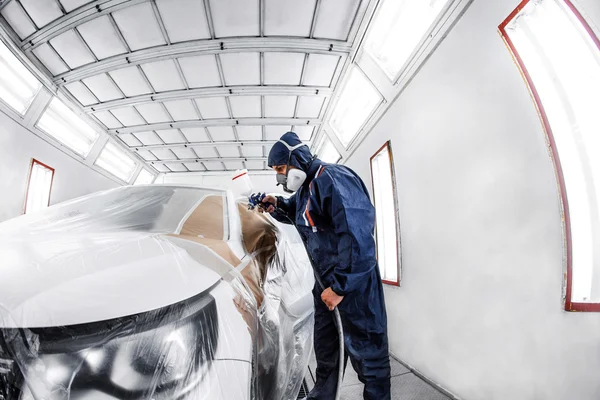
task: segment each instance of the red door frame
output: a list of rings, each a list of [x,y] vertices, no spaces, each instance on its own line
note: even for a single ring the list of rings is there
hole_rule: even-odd
[[[375,189],[373,173],[372,162],[375,157],[383,150],[387,148],[391,172],[393,190],[395,211],[394,209],[394,217],[396,221],[397,240],[400,241],[400,232],[396,207],[397,205],[397,197],[395,177],[393,162],[393,156],[391,142],[389,139],[385,144],[378,149],[373,156],[370,157],[370,164],[371,180],[373,192],[373,199],[375,203]],[[382,280],[383,283],[394,286],[400,286],[401,276],[401,257],[397,244],[396,249],[397,259],[398,279],[395,281]],[[377,230],[377,226],[375,229]],[[378,245],[377,250],[378,252]]]
[[[31,183],[31,177],[33,168],[36,164],[40,165],[45,168],[49,169],[52,173],[51,178],[51,182],[48,197],[48,207],[50,204],[50,200],[52,191],[54,175],[55,173],[55,169],[33,158],[32,157],[29,170],[28,181],[27,185],[25,201],[23,210],[23,214],[26,214],[27,210],[27,202],[29,195],[29,191]]]
[[[566,311],[577,311],[600,312],[600,303],[583,303],[571,301],[572,289],[572,246],[571,225],[567,195],[563,172],[556,144],[548,118],[538,92],[528,71],[523,61],[506,31],[506,27],[519,12],[528,4],[530,0],[523,0],[518,6],[503,22],[499,27],[499,31],[504,41],[512,55],[531,93],[551,149],[553,161],[559,186],[559,190],[562,203],[564,219],[564,227],[566,246],[566,290],[564,304]],[[600,48],[600,41],[588,23],[570,0],[561,0],[568,6],[590,36],[593,42]]]

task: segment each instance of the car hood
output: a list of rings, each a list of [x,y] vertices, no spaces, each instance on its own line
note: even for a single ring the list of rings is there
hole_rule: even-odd
[[[0,328],[33,328],[72,325],[106,320],[153,310],[182,301],[208,289],[221,279],[215,264],[226,262],[207,249],[201,259],[197,254],[193,257],[173,241],[163,235],[138,232],[124,232],[69,235],[65,232],[51,235],[38,235],[17,239],[4,238],[0,245],[0,253],[4,257],[0,274]]]

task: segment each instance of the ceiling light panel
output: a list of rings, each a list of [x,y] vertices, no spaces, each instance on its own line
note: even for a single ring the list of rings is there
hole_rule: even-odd
[[[176,129],[168,129],[166,130],[160,130],[156,131],[156,132],[164,142],[168,144],[172,144],[185,143],[186,140],[180,132]]]
[[[259,19],[259,0],[210,0],[210,6],[216,38],[227,37],[250,36],[260,36]]]
[[[330,87],[333,77],[340,62],[340,56],[314,54],[310,54],[305,69],[303,84],[310,86],[321,86]]]
[[[153,155],[150,151],[144,150],[138,150],[137,153],[146,161],[153,161],[157,160],[156,156]]]
[[[203,165],[202,163],[198,162],[194,163],[184,163],[184,164],[190,171],[195,172],[204,171],[206,170]]]
[[[154,123],[171,122],[171,118],[167,114],[160,104],[154,103],[148,103],[144,104],[140,104],[135,106],[142,116],[148,123],[152,124]]]
[[[290,126],[280,126],[270,125],[265,127],[266,139],[269,140],[279,140],[284,133],[290,132],[292,127]]]
[[[91,0],[59,0],[66,12],[69,12],[81,6],[91,2]]]
[[[163,164],[159,163],[156,164],[152,164],[153,167],[158,171],[162,173],[167,173],[172,171]]]
[[[142,65],[142,68],[156,92],[161,92],[175,90],[185,89],[185,86],[180,77],[174,61],[169,59],[161,61],[153,62]]]
[[[193,100],[185,99],[183,100],[168,101],[163,103],[172,117],[174,121],[178,121],[195,120],[199,119],[199,117],[193,106]]]
[[[228,86],[241,85],[260,85],[260,53],[227,53],[219,55],[221,62],[225,79],[225,84]]]
[[[123,126],[115,117],[110,111],[100,111],[102,112],[97,112],[93,114],[101,123],[109,129],[113,129],[120,128]]]
[[[206,168],[210,171],[222,171],[225,169],[221,161],[205,161],[203,162]]]
[[[196,154],[192,149],[183,147],[181,148],[177,148],[172,150],[179,159],[195,159],[197,158]]]
[[[71,83],[64,86],[83,106],[86,106],[98,103],[98,101],[91,92],[84,84],[79,81]]]
[[[222,157],[240,157],[240,154],[238,146],[218,146],[217,148],[218,154]]]
[[[150,3],[146,2],[140,4],[125,8],[112,13],[116,23],[131,50],[137,50],[166,44]]]
[[[215,55],[203,55],[205,56],[184,57],[178,59],[185,78],[190,88],[209,87],[215,87],[222,86]]]
[[[45,43],[33,49],[33,54],[40,60],[53,76],[55,76],[68,71],[69,70],[67,66],[60,58],[56,52],[46,43]]]
[[[259,161],[254,160],[250,161],[245,161],[245,162],[247,169],[252,170],[263,170],[264,168],[264,163],[263,161]]]
[[[130,158],[129,154],[114,143],[108,142],[96,160],[95,164],[118,178],[126,182],[131,179],[136,169],[137,164],[134,160]]]
[[[188,171],[184,165],[180,163],[171,163],[167,166],[171,171],[176,172],[186,172]]]
[[[142,117],[136,109],[132,107],[125,107],[111,110],[112,114],[125,126],[131,126],[144,125],[147,123]]]
[[[176,160],[179,158],[169,149],[156,149],[152,151],[155,156],[160,160]]]
[[[56,1],[28,0],[21,0],[20,2],[26,11],[37,26],[41,28],[62,16],[63,14]]]
[[[0,13],[6,20],[21,39],[24,39],[36,31],[36,28],[16,1],[12,1],[7,3]]]
[[[87,157],[99,135],[86,120],[72,110],[55,96],[51,101],[35,126],[40,129],[75,152],[83,157]]]
[[[137,139],[134,135],[130,134],[122,134],[117,136],[119,137],[118,138],[122,140],[127,146],[132,147],[136,147],[141,146],[144,144],[142,142]]]
[[[105,15],[91,20],[76,27],[82,37],[98,59],[103,59],[120,54],[124,54],[128,51],[120,39],[108,16]]]
[[[359,70],[359,67],[353,66],[350,70],[344,83],[339,92],[339,97],[332,111],[329,121],[331,126],[343,145],[347,147],[360,131],[371,115],[381,103],[383,99],[380,93],[367,77]]]
[[[52,39],[50,43],[68,65],[72,69],[86,64],[93,63],[95,60],[93,56],[82,41],[75,32],[74,30],[70,30]]]
[[[327,1],[322,1],[317,19],[314,33],[314,37],[319,38],[342,40],[347,40],[353,22],[357,13],[360,0],[329,0]]]
[[[102,102],[123,98],[122,94],[107,74],[102,74],[90,77],[83,80],[83,82],[94,94],[98,99]]]
[[[184,128],[180,130],[184,135],[188,142],[206,142],[210,141],[206,132],[206,129],[202,127],[198,127],[194,128]]]
[[[263,155],[263,146],[253,145],[246,145],[241,147],[242,151],[244,157],[262,157]]]
[[[286,117],[290,118],[294,116],[295,107],[296,107],[297,96],[265,96],[265,117]]]
[[[21,115],[25,115],[27,110],[40,90],[42,85],[39,81],[11,51],[7,46],[0,42],[0,98]]]
[[[209,133],[213,141],[234,141],[235,137],[233,127],[229,126],[213,126],[208,128]]]
[[[261,118],[261,96],[230,96],[229,99],[231,105],[232,113],[234,118]]]
[[[267,155],[269,154],[273,146],[273,144],[269,144],[264,146],[265,152],[264,154]],[[269,168],[266,162],[265,163],[265,168]]]
[[[299,85],[305,58],[305,54],[298,53],[264,52],[265,73],[264,78],[267,85],[271,84],[276,85]]]
[[[293,130],[303,142],[306,142],[311,141],[315,126],[294,126]]]
[[[305,0],[301,1],[295,0],[265,0],[265,36],[286,36],[309,37],[312,23],[313,15],[315,11],[316,0]]]
[[[111,71],[110,70],[109,74],[122,91],[128,97],[152,93],[151,89],[142,76],[137,67],[134,66]]]
[[[244,165],[243,165],[242,161],[225,161],[224,163],[227,170],[231,170],[232,171],[237,170],[244,169]]]
[[[210,39],[210,34],[203,2],[196,0],[157,0],[156,3],[160,13],[169,38],[172,43],[202,39]]]
[[[195,99],[197,105],[203,119],[209,119],[230,118],[230,117],[226,102],[225,97],[211,97],[205,98]]]
[[[201,158],[213,158],[217,157],[217,154],[214,148],[215,147],[196,147],[194,148],[193,148],[197,155]]]
[[[318,157],[318,158],[327,163],[336,163],[340,160],[341,156],[329,138],[327,134],[323,134],[321,142],[317,149],[315,153]]]
[[[236,128],[238,136],[241,141],[256,140],[262,140],[262,126],[237,126]]]
[[[134,135],[145,145],[153,145],[164,144],[164,143],[156,133],[152,131],[148,131],[144,132],[139,132]]]
[[[154,174],[150,173],[147,169],[142,169],[138,175],[135,180],[134,185],[145,185],[150,184],[154,181],[155,177]]]
[[[321,112],[325,98],[326,97],[314,96],[300,96],[299,98],[296,115],[299,118],[318,118]]]

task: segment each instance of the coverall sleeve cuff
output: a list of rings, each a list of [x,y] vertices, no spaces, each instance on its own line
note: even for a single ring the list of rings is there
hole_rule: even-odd
[[[331,287],[331,288],[335,294],[336,294],[339,296],[346,296],[348,293],[348,291],[342,289],[340,285],[336,282]]]
[[[277,202],[277,207],[275,208],[278,208],[285,212],[289,211],[288,210],[288,205],[285,198],[281,196],[276,196]]]

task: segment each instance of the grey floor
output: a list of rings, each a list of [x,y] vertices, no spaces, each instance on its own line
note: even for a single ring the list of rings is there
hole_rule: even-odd
[[[400,363],[394,359],[390,357],[391,367],[391,374],[392,400],[451,400],[446,396],[415,375]],[[362,400],[363,386],[349,362],[348,363],[342,389],[342,400]],[[312,388],[311,370],[313,375],[316,368],[316,362],[313,354],[309,367],[309,373],[306,380],[310,388]]]

